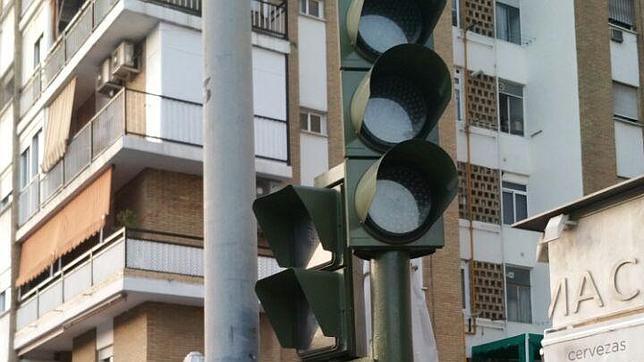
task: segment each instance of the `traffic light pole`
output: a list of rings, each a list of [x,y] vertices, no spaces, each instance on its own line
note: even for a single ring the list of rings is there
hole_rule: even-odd
[[[405,251],[392,250],[380,253],[371,260],[371,294],[373,329],[373,358],[377,361],[413,361],[412,327],[411,316],[410,255]]]
[[[204,210],[204,283],[205,357],[208,362],[218,362],[249,361],[258,359],[258,305],[254,290],[254,286],[257,279],[257,231],[252,210],[252,203],[255,197],[254,137],[251,30],[249,1],[209,0],[203,2],[204,98],[203,154]]]

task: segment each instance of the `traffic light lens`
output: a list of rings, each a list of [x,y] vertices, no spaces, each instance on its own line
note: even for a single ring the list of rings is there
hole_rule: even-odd
[[[387,147],[417,137],[425,125],[428,112],[422,92],[412,83],[400,77],[392,76],[388,77],[372,79],[371,95],[366,107],[363,126],[364,135],[376,144]]]
[[[431,196],[430,185],[425,175],[412,168],[399,166],[384,167],[379,173],[376,182],[376,191],[368,212],[368,221],[377,228],[391,234],[402,236],[416,231],[423,227],[431,211]]]
[[[409,0],[405,1],[397,0],[365,0],[361,16],[358,30],[359,34],[359,40],[363,49],[373,56],[378,56],[390,48],[400,44],[411,43],[415,43],[420,39],[423,28],[422,13],[416,1]]]

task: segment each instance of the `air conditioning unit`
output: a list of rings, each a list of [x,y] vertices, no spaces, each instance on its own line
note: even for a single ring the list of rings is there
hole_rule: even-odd
[[[139,73],[139,67],[134,44],[128,41],[124,41],[112,52],[111,61],[112,59],[111,71],[114,76],[123,79],[128,79],[133,74]]]
[[[98,72],[96,80],[96,91],[109,97],[112,97],[121,87],[120,80],[114,77],[111,70],[111,58],[107,58],[101,65]]]
[[[624,39],[623,38],[623,32],[621,29],[611,28],[611,40],[619,43],[623,43]]]

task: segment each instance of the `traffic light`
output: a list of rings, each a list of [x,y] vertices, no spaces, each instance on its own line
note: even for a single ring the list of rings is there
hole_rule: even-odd
[[[354,277],[350,254],[346,248],[341,191],[336,189],[288,186],[278,191],[257,199],[253,207],[258,222],[279,265],[287,270],[258,281],[256,285],[256,293],[283,348],[295,348],[304,361],[318,361],[356,356],[356,348],[354,327],[356,314],[353,307]]]
[[[369,259],[375,253],[388,250],[406,250],[413,258],[432,253],[444,244],[441,215],[457,194],[457,172],[453,161],[448,154],[435,144],[438,138],[436,126],[451,97],[451,77],[449,69],[437,53],[432,50],[432,32],[445,6],[446,0],[340,0],[340,29],[345,147],[345,202],[347,221],[348,245],[356,255]]]

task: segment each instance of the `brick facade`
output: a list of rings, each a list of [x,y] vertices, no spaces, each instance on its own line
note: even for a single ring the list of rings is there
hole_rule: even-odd
[[[293,176],[290,182],[294,184],[299,184],[301,171],[300,160],[300,132],[299,115],[300,111],[299,100],[299,64],[298,43],[299,39],[298,34],[299,0],[287,0],[288,10],[288,39],[291,44],[291,51],[287,58],[287,99],[289,127],[289,152]]]
[[[494,320],[503,320],[505,317],[505,311],[504,302],[505,298],[503,265],[489,262],[474,261],[472,265],[473,271],[473,283],[475,303],[474,304],[475,308],[472,312],[477,314],[479,317]]]
[[[96,362],[96,331],[97,330],[93,329],[73,339],[72,362]]]
[[[342,110],[340,64],[339,30],[337,1],[325,1],[325,7],[324,11],[326,18],[327,82],[327,131],[329,144],[328,157],[330,169],[344,161],[344,135],[342,117]]]
[[[428,289],[426,293],[426,297],[438,347],[439,360],[443,362],[461,362],[465,360],[464,323],[461,307],[460,257],[458,219],[458,204],[455,200],[443,215],[445,246],[430,257],[424,257],[423,268],[423,280]],[[451,10],[450,6],[446,6],[445,10],[434,31],[434,40],[435,50],[443,59],[453,72],[453,50],[452,39]],[[439,122],[440,145],[456,160],[456,128],[454,124],[456,116],[454,103],[452,100]]]
[[[185,174],[154,169],[146,169],[141,172],[129,183],[116,193],[115,216],[124,210],[129,210],[133,211],[135,228],[200,237],[203,237],[203,188],[201,176]]]
[[[576,0],[575,5],[575,28],[576,32],[579,98],[583,190],[585,195],[614,184],[617,180],[614,123],[612,119],[612,81],[610,43],[610,35],[607,22],[608,16],[608,2],[604,0]]]

